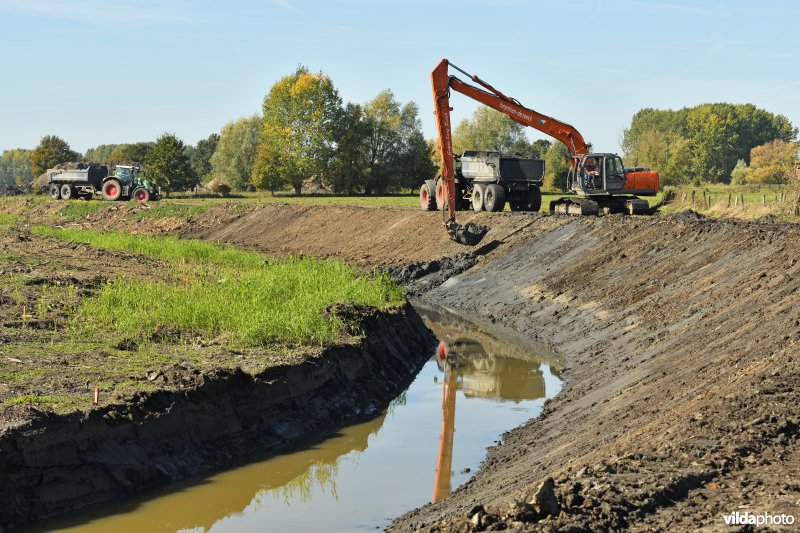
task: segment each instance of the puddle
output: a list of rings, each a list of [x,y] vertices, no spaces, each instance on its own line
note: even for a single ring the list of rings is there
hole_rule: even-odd
[[[185,531],[339,531],[372,530],[385,527],[395,517],[415,507],[440,499],[463,483],[477,470],[487,447],[496,443],[502,433],[539,414],[545,398],[553,397],[561,387],[557,362],[541,349],[513,339],[488,326],[473,323],[443,309],[414,304],[426,323],[445,344],[427,363],[407,391],[394,400],[387,412],[375,419],[345,427],[317,442],[308,443],[271,458],[167,488],[156,494],[105,506],[102,513],[75,517],[46,527],[48,531],[102,532],[113,531],[160,532]]]

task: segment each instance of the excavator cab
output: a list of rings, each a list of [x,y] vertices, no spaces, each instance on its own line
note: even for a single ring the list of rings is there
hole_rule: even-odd
[[[568,188],[573,192],[589,196],[614,194],[623,191],[625,184],[625,172],[621,158],[615,154],[599,154],[592,153],[575,157],[568,178]]]

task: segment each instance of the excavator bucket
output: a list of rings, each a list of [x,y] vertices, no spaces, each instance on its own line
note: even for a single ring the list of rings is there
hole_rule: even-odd
[[[478,244],[488,232],[489,228],[472,222],[462,225],[453,222],[447,225],[447,230],[451,238],[456,242],[469,246],[474,246]]]

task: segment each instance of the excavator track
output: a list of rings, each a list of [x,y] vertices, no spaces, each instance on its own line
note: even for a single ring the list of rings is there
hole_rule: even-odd
[[[561,198],[563,199],[555,200],[550,202],[550,212],[558,214],[565,214],[583,216],[589,216],[598,215],[600,208],[598,203],[592,200],[587,199],[575,200],[567,198]]]
[[[648,214],[650,208],[649,203],[645,200],[635,197],[633,198],[626,199],[625,204],[627,213],[631,215],[641,215]]]

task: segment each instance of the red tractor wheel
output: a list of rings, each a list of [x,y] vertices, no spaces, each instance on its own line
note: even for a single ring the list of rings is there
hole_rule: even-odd
[[[103,197],[107,200],[111,201],[115,201],[119,199],[122,193],[122,189],[119,181],[115,179],[111,179],[103,184],[102,191]]]
[[[143,188],[136,188],[133,193],[133,199],[140,203],[147,202],[150,198],[150,194],[148,190]]]

